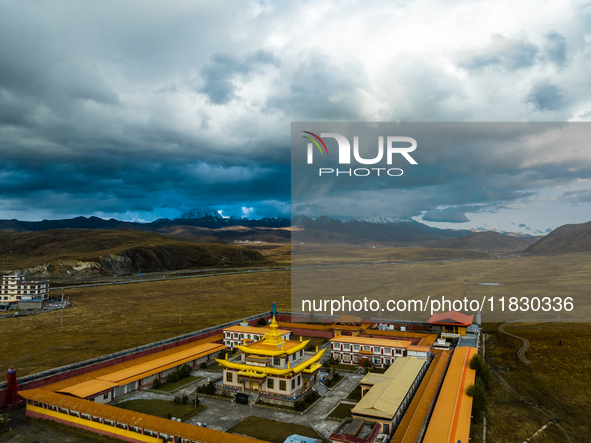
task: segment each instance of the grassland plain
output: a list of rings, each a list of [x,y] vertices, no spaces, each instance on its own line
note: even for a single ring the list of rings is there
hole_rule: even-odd
[[[482,321],[500,321],[526,319],[557,319],[558,312],[509,311],[509,297],[552,297],[573,297],[574,309],[570,312],[563,311],[559,313],[561,319],[576,318],[591,319],[591,298],[589,288],[591,269],[591,254],[574,254],[549,257],[517,257],[464,260],[442,260],[427,262],[395,262],[396,264],[374,264],[366,261],[372,257],[370,248],[361,249],[356,266],[353,253],[346,255],[350,267],[335,267],[328,270],[312,268],[292,271],[292,311],[302,310],[302,299],[331,299],[344,297],[382,300],[382,308],[387,300],[428,300],[439,299],[443,296],[451,300],[467,298],[482,301],[483,297],[495,296],[494,312],[490,312],[490,303],[485,304]],[[430,309],[420,312],[375,312],[375,316],[384,315],[384,318],[424,320],[430,316]],[[384,257],[393,256],[396,252],[389,252],[385,248],[377,254]],[[478,284],[489,282],[501,283],[493,288]],[[499,301],[500,297],[505,297],[505,309],[503,313]],[[294,254],[292,266],[297,267],[300,260]],[[409,253],[421,248],[406,248]],[[319,257],[328,260],[327,256],[319,254],[314,258]]]
[[[78,288],[63,291],[65,297],[70,297],[75,306],[69,309],[22,317],[0,319],[0,368],[15,366],[21,376],[175,336],[269,310],[273,301],[277,301],[279,309],[289,309],[290,272],[265,272],[124,285]],[[5,374],[3,370],[0,376],[5,381]]]
[[[517,359],[516,352],[523,345],[519,340],[500,333],[494,323],[484,325],[486,336],[486,358],[494,374],[490,395],[490,402],[487,414],[487,443],[524,442],[544,425],[550,423],[548,427],[530,442],[534,443],[591,442],[591,422],[588,417],[591,403],[591,323],[585,322],[541,322],[536,323],[513,323],[505,326],[506,331],[529,340],[531,346],[525,355],[532,363],[527,366]],[[472,441],[482,441],[482,424],[476,424],[472,430]]]

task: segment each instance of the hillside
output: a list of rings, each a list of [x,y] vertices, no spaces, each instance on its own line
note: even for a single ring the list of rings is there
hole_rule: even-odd
[[[571,253],[591,252],[591,221],[580,224],[572,224],[564,225],[556,229],[552,232],[527,248],[524,252],[537,255],[555,255]]]
[[[430,244],[429,247],[434,248],[442,248],[487,251],[522,251],[530,244],[526,240],[519,238],[505,235],[492,231],[485,231],[470,234],[460,238],[444,240],[436,243]]]
[[[47,231],[26,233],[0,232],[0,255],[3,271],[21,271],[38,276],[93,275],[122,275],[143,272],[155,272],[207,266],[239,265],[263,261],[264,257],[259,252],[237,246],[201,243],[171,238],[152,232],[145,232],[128,229],[116,230],[57,229]]]

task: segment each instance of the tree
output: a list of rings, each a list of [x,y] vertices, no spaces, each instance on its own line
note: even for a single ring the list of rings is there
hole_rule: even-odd
[[[474,383],[469,385],[466,390],[467,395],[473,398],[472,413],[476,421],[480,421],[486,411],[488,404],[488,399],[485,386],[482,380],[478,376]]]
[[[258,319],[257,324],[259,326],[266,326],[267,324],[266,318],[262,317]]]
[[[157,379],[154,379],[152,387],[155,389],[157,389],[162,386],[162,381],[160,379],[156,378]]]
[[[481,354],[477,353],[470,359],[469,366],[472,369],[476,371],[476,377],[480,378],[483,385],[487,390],[489,386],[491,378],[491,374],[490,369]]]

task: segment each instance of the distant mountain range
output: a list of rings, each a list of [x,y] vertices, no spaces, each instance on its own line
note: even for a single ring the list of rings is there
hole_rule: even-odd
[[[239,218],[235,216],[228,218],[222,217],[217,211],[211,210],[200,211],[195,210],[184,213],[179,219],[158,219],[152,222],[145,223],[121,221],[112,218],[107,220],[97,217],[78,217],[70,219],[34,221],[0,220],[0,231],[23,232],[35,232],[53,229],[123,229],[128,228],[145,231],[152,231],[157,232],[164,228],[174,226],[192,226],[215,229],[234,226],[270,228],[282,228],[291,226],[291,219],[280,217],[267,217],[260,219]]]
[[[557,255],[570,253],[591,252],[591,221],[580,224],[570,224],[564,225],[556,229],[549,234],[543,237],[526,249],[524,252],[535,255]]]
[[[314,219],[304,216],[297,216],[292,219],[292,223],[297,229],[292,230],[292,239],[301,242],[337,242],[358,244],[371,242],[375,243],[388,244],[392,246],[424,245],[450,238],[459,238],[472,233],[472,231],[443,229],[432,227],[410,219],[381,217],[363,217],[341,220],[325,216],[321,216]]]
[[[0,220],[0,231],[24,233],[61,229],[75,229],[110,230],[131,229],[187,238],[199,237],[199,241],[220,242],[224,243],[237,241],[252,240],[268,242],[287,242],[292,238],[297,242],[344,243],[360,244],[367,243],[378,243],[393,246],[413,246],[426,245],[444,248],[485,250],[490,249],[523,249],[532,241],[533,237],[525,235],[491,233],[484,235],[467,230],[441,229],[429,226],[411,219],[375,215],[341,219],[325,216],[311,218],[302,215],[290,219],[283,217],[268,217],[257,219],[236,216],[224,217],[214,208],[199,208],[187,211],[175,219],[159,219],[148,223],[121,221],[112,218],[107,220],[97,217],[78,217],[70,219],[34,221]],[[467,237],[466,241],[456,242],[451,240]]]
[[[429,245],[429,247],[436,248],[441,248],[486,251],[522,251],[530,245],[531,241],[524,239],[511,236],[492,231],[483,231],[469,234],[460,238],[444,240]],[[535,238],[530,238],[535,241]]]

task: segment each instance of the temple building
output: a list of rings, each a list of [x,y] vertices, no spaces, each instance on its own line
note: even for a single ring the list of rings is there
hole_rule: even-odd
[[[267,327],[260,328],[241,324],[229,327],[228,327],[223,330],[224,338],[224,343],[229,349],[234,349],[236,345],[244,344],[245,339],[247,344],[248,344],[262,339],[265,333],[267,333],[271,330]],[[291,332],[290,330],[277,330],[281,333],[283,340],[289,340]]]
[[[234,346],[241,353],[239,361],[228,360],[227,354],[225,360],[220,359],[216,360],[223,368],[223,378],[219,388],[239,391],[254,392],[264,395],[293,398],[297,398],[318,381],[318,372],[321,367],[319,361],[325,350],[312,352],[305,352],[304,349],[308,344],[310,340],[302,341],[301,336],[299,341],[285,340],[274,315],[272,321],[268,326],[269,330],[261,340],[243,344]]]

